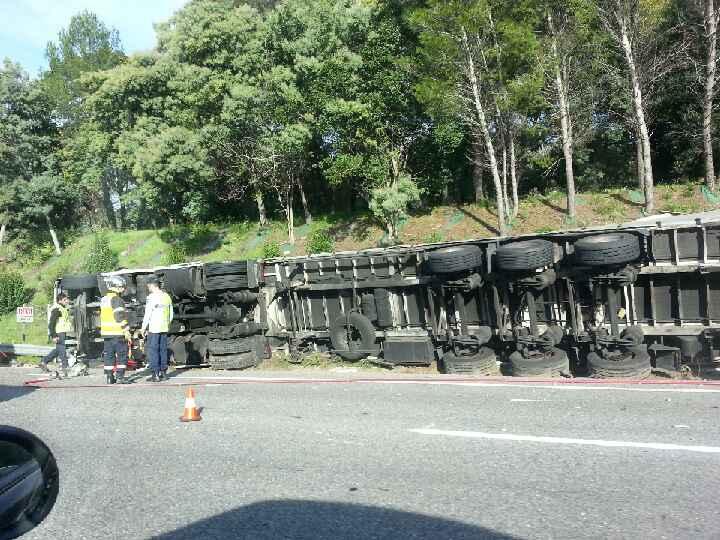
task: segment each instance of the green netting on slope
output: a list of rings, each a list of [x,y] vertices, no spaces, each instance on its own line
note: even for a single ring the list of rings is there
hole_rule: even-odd
[[[702,186],[701,191],[705,200],[711,204],[716,205],[720,205],[720,196],[707,188],[707,186]]]

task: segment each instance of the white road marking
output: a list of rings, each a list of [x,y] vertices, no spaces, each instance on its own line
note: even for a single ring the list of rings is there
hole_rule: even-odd
[[[670,444],[664,443],[649,443],[626,441],[621,441],[586,439],[508,434],[504,433],[490,433],[471,431],[457,431],[420,428],[422,429],[409,429],[410,432],[428,435],[435,435],[468,438],[541,443],[575,445],[583,445],[607,447],[630,448],[683,451],[705,453],[720,453],[720,447]]]
[[[538,399],[527,399],[518,398],[514,399],[511,399],[510,402],[544,402],[548,400]]]

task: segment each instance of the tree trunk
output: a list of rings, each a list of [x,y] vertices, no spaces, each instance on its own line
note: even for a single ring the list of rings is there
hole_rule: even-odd
[[[568,86],[561,69],[561,61],[558,49],[557,36],[554,31],[553,22],[549,12],[547,16],[548,23],[552,33],[552,48],[554,57],[555,85],[558,98],[558,106],[559,110],[563,151],[565,166],[567,197],[567,212],[569,221],[576,219],[576,196],[574,176],[573,153],[573,145],[574,145],[572,124],[567,90]]]
[[[508,221],[512,211],[510,207],[509,196],[508,198],[507,167],[507,146],[505,141],[505,137],[502,137],[502,159],[501,180],[503,192],[503,197],[506,202],[506,212]]]
[[[514,141],[514,137],[511,133],[509,136],[510,166],[510,172],[513,204],[512,213],[513,218],[517,217],[519,211],[518,188],[517,167]]]
[[[654,183],[652,166],[651,161],[651,150],[648,127],[646,121],[643,101],[643,97],[634,57],[633,47],[628,34],[627,21],[623,16],[619,15],[618,19],[623,50],[629,71],[632,90],[633,105],[636,123],[640,136],[640,141],[642,146],[643,164],[643,173],[645,192],[645,209],[648,214],[654,212]]]
[[[482,144],[475,135],[473,136],[472,149],[472,168],[474,192],[474,199],[475,203],[478,203],[485,198],[483,182],[483,174],[484,170],[482,160]]]
[[[0,227],[0,246],[4,245],[3,244],[6,230],[6,224],[3,223]]]
[[[57,236],[50,219],[48,215],[45,216],[49,230],[55,249],[56,255],[62,255],[60,244]]]
[[[293,245],[295,244],[294,226],[294,210],[293,206],[294,200],[294,191],[292,187],[288,191],[286,198],[286,211],[288,231],[288,239],[290,244]]]
[[[638,187],[644,198],[645,196],[644,164],[642,145],[640,139],[639,133],[636,133],[636,140],[635,144],[636,152],[636,163],[637,171]]]
[[[467,35],[464,28],[462,30],[462,37],[467,59],[467,63],[468,77],[471,88],[474,105],[483,138],[496,192],[496,196],[498,219],[498,231],[501,236],[506,236],[508,231],[507,226],[505,198],[504,199],[495,151],[489,130],[483,106],[480,97],[480,92],[479,85],[475,71],[474,60],[468,42]]]
[[[714,5],[714,0],[704,0],[704,17],[705,37],[707,42],[706,55],[705,80],[703,102],[703,139],[705,159],[705,179],[707,186],[710,190],[715,191],[716,187],[714,168],[712,116],[714,101],[714,91],[716,72],[717,50],[717,39],[716,35],[717,25],[717,15]]]
[[[262,192],[259,189],[255,191],[255,197],[258,209],[259,215],[259,223],[261,227],[265,227],[267,224],[267,215]]]
[[[109,226],[114,229],[117,229],[117,223],[110,192],[110,188],[108,184],[107,175],[103,174],[101,177],[101,186],[103,206]]]
[[[312,223],[312,216],[310,211],[307,199],[303,187],[302,182],[298,179],[296,183],[300,194],[304,212],[305,219],[305,223],[308,224]]]

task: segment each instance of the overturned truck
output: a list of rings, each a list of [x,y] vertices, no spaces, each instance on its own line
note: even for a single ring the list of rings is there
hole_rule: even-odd
[[[120,270],[109,274],[64,276],[56,288],[70,293],[75,315],[75,338],[79,352],[90,356],[97,354],[99,343],[99,302],[108,275],[122,275],[130,285],[125,293],[132,328],[138,331],[142,318],[148,277],[156,275],[173,298],[176,316],[170,331],[170,348],[175,364],[191,366],[209,365],[219,369],[255,367],[274,350],[284,350],[292,362],[311,352],[331,352],[350,362],[369,357],[385,365],[436,366],[445,373],[529,376],[586,376],[602,378],[648,377],[652,370],[670,375],[688,373],[703,376],[716,370],[720,316],[720,211],[681,216],[654,216],[616,227],[316,255],[218,263],[193,263],[152,269]],[[138,361],[142,359],[142,339],[136,331],[132,349]]]

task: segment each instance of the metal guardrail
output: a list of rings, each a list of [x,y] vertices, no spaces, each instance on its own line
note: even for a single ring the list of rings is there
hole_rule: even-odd
[[[22,356],[44,356],[53,350],[54,346],[47,346],[27,344],[0,344],[0,353],[12,354]]]

